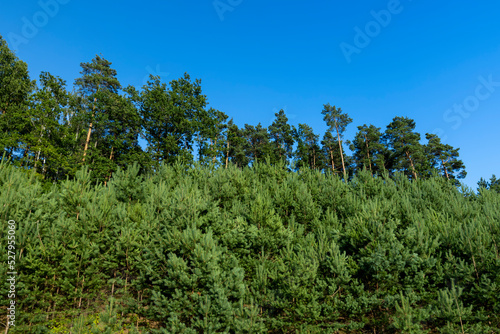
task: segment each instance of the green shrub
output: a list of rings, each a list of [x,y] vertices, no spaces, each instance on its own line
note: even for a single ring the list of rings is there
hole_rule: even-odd
[[[336,176],[306,169],[290,173],[284,167],[258,163],[252,168],[220,168],[182,165],[162,166],[153,174],[141,175],[137,165],[117,172],[107,184],[92,184],[90,171],[83,169],[72,179],[48,187],[30,173],[2,163],[0,167],[0,217],[4,227],[0,233],[2,249],[6,249],[6,224],[9,219],[16,220],[17,325],[9,330],[13,333],[84,332],[124,332],[131,331],[167,333],[437,333],[491,333],[500,331],[500,194],[482,188],[477,195],[438,177],[410,182],[404,175],[372,177],[365,170],[346,183]],[[6,251],[0,253],[0,275],[8,275]],[[6,297],[8,286],[5,282],[0,285],[0,294]],[[0,306],[3,311],[10,300],[3,297]]]

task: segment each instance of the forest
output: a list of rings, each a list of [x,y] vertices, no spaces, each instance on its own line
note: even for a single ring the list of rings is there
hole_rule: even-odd
[[[259,161],[274,165],[283,161],[292,172],[304,167],[337,175],[347,181],[357,173],[365,168],[374,176],[387,172],[391,175],[400,171],[412,179],[428,179],[434,172],[455,181],[466,176],[464,163],[459,159],[459,149],[443,143],[436,134],[425,134],[426,144],[422,144],[421,134],[415,132],[415,120],[397,115],[384,131],[373,125],[359,125],[354,140],[344,140],[344,131],[353,121],[341,108],[326,103],[320,111],[328,130],[321,136],[306,124],[290,125],[283,109],[276,114],[273,122],[267,129],[260,124],[239,127],[222,111],[208,107],[207,97],[202,94],[201,79],[192,80],[188,74],[167,84],[159,77],[151,76],[147,84],[139,90],[132,86],[123,87],[109,61],[98,55],[88,63],[81,63],[81,76],[74,81],[73,91],[68,93],[65,80],[43,71],[37,82],[29,77],[28,66],[10,51],[5,41],[0,36],[0,108],[1,112],[0,125],[2,132],[0,146],[7,159],[16,166],[35,171],[46,181],[55,182],[75,177],[77,171],[84,166],[88,166],[95,182],[108,182],[114,172],[136,162],[144,173],[156,171],[161,164],[169,164],[179,161],[189,165],[196,161],[204,165],[212,164],[226,168],[232,163],[240,168],[252,165]],[[352,157],[345,153],[346,146],[353,152]],[[499,183],[494,179],[486,185]]]
[[[6,326],[9,302],[8,223],[15,221],[16,325],[4,330],[13,333],[500,333],[500,253],[500,180],[494,175],[479,182],[477,192],[459,183],[467,174],[458,149],[442,142],[436,134],[425,133],[425,145],[413,119],[397,115],[385,129],[363,124],[351,141],[343,137],[353,119],[339,107],[326,102],[319,112],[328,129],[320,135],[306,124],[291,125],[282,109],[267,129],[260,124],[239,126],[223,112],[209,107],[199,80],[186,75],[167,84],[155,75],[141,88],[121,85],[111,62],[99,56],[81,65],[81,74],[69,92],[65,80],[43,71],[37,81],[29,77],[28,65],[17,57],[0,35],[0,150],[0,218],[2,222],[0,265],[0,326]]]

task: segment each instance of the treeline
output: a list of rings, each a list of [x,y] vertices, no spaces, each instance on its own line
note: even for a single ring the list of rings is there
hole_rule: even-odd
[[[309,168],[290,173],[285,166],[259,163],[241,170],[231,163],[227,169],[208,166],[186,166],[179,163],[159,167],[156,173],[141,176],[137,165],[115,172],[107,185],[93,183],[88,168],[78,171],[75,178],[54,184],[46,191],[34,173],[0,162],[0,215],[4,228],[0,229],[0,244],[5,250],[7,237],[7,219],[16,221],[16,327],[9,328],[9,333],[199,333],[497,333],[500,328],[500,194],[483,188],[477,194],[469,190],[460,190],[441,176],[411,181],[401,173],[373,178],[368,170],[359,172],[349,182]],[[8,277],[7,254],[0,252],[0,278]],[[0,323],[4,324],[9,298],[0,298]],[[9,284],[3,279],[0,296],[8,296]]]
[[[384,131],[373,125],[358,126],[358,131],[352,141],[344,140],[344,132],[352,120],[342,109],[326,103],[321,112],[328,128],[322,137],[306,124],[291,127],[283,110],[278,112],[274,121],[268,128],[246,124],[240,128],[223,112],[207,106],[207,98],[202,92],[200,80],[192,80],[188,74],[167,84],[154,75],[139,91],[131,86],[123,87],[109,61],[99,56],[81,65],[81,76],[75,80],[73,92],[67,91],[65,81],[47,72],[42,72],[37,83],[29,77],[27,64],[17,58],[0,36],[0,151],[17,166],[35,170],[47,180],[58,181],[73,178],[81,167],[89,166],[95,181],[107,182],[119,167],[125,167],[137,162],[143,171],[155,171],[162,164],[170,164],[176,161],[189,164],[195,161],[227,167],[231,163],[241,168],[260,162],[273,164],[284,163],[292,170],[308,167],[315,170],[337,174],[345,180],[350,179],[362,169],[366,169],[373,175],[380,175],[386,171],[391,175],[399,171],[411,179],[428,178],[435,172],[452,181],[466,176],[465,167],[459,156],[459,149],[442,143],[439,137],[433,134],[425,134],[427,144],[421,144],[421,135],[415,131],[415,121],[406,117],[395,117]],[[147,144],[145,149],[138,143],[142,137]],[[353,153],[351,157],[344,152],[347,146]]]

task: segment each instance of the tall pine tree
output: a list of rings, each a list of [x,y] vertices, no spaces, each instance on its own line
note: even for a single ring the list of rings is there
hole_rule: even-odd
[[[425,150],[431,162],[432,167],[439,171],[448,179],[463,179],[466,175],[465,166],[462,160],[458,160],[459,154],[459,148],[455,149],[451,146],[447,144],[443,144],[437,135],[426,133],[426,138],[429,143],[425,146]]]
[[[346,126],[352,122],[352,120],[347,113],[342,112],[341,108],[336,109],[336,106],[332,106],[329,104],[325,104],[322,113],[324,116],[323,120],[325,121],[328,126],[328,132],[332,132],[335,130],[339,148],[342,163],[342,167],[344,176],[344,180],[347,181],[347,174],[343,148],[342,141],[344,131],[345,133]]]
[[[288,160],[292,158],[294,141],[291,127],[288,123],[288,119],[285,114],[284,110],[281,109],[278,113],[275,114],[276,119],[273,122],[269,127],[269,133],[271,140],[271,144],[273,152],[272,157],[272,162],[283,161],[287,162]]]
[[[496,175],[492,175],[492,176],[489,181],[489,182],[482,178],[480,180],[478,183],[479,188],[483,188],[495,191],[499,193],[500,193],[500,179],[498,179],[497,180]]]
[[[246,142],[242,129],[239,129],[237,125],[235,125],[232,118],[227,125],[226,139],[225,152],[225,168],[227,168],[229,163],[234,163],[237,167],[241,168],[248,165],[249,161],[247,156],[245,152]]]
[[[384,154],[385,148],[381,140],[382,135],[379,128],[378,128],[373,125],[367,126],[366,124],[362,126],[358,126],[358,131],[350,145],[350,149],[354,152],[353,156],[355,167],[357,171],[361,170],[365,168],[375,175],[379,174],[385,169],[384,162]]]
[[[313,169],[320,169],[324,166],[323,157],[321,150],[318,144],[319,135],[315,134],[312,128],[306,124],[299,124],[297,129],[294,126],[293,130],[294,136],[297,143],[297,147],[294,155],[297,168],[306,167]]]
[[[98,179],[104,181],[108,180],[116,169],[120,166],[124,166],[133,162],[142,160],[142,150],[138,144],[138,137],[141,130],[141,119],[131,99],[119,94],[121,85],[116,77],[117,73],[115,69],[111,68],[111,62],[97,55],[90,63],[81,63],[82,71],[82,76],[74,81],[80,98],[79,110],[84,114],[82,118],[88,127],[83,145],[82,162],[89,165]]]
[[[423,147],[420,143],[420,134],[414,131],[415,127],[415,120],[405,117],[395,117],[392,122],[388,125],[383,137],[385,143],[387,148],[387,153],[386,160],[388,164],[388,169],[390,172],[401,171],[415,180],[418,179],[417,169],[424,170],[428,169],[426,166],[427,162],[425,156]]]
[[[323,154],[325,158],[325,166],[327,170],[331,170],[333,174],[337,174],[340,169],[342,165],[342,160],[340,154],[339,146],[337,140],[330,131],[326,131],[321,142]]]
[[[271,156],[271,148],[269,138],[269,134],[266,128],[259,123],[256,127],[246,124],[243,130],[243,134],[246,140],[246,144],[245,151],[249,161],[252,165],[258,162],[264,162],[266,158]]]

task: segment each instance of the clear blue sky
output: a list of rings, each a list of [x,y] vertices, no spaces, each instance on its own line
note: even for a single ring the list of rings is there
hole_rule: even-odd
[[[438,132],[445,142],[460,149],[461,157],[466,164],[468,175],[464,182],[475,189],[479,178],[500,174],[499,126],[500,88],[500,2],[492,1],[442,3],[428,0],[374,1],[345,2],[320,0],[311,2],[301,1],[225,0],[171,1],[93,1],[59,0],[57,9],[53,0],[42,1],[3,1],[0,13],[0,32],[17,51],[17,56],[28,63],[32,77],[36,79],[41,71],[48,71],[65,79],[70,86],[79,75],[79,63],[89,61],[98,53],[112,62],[123,85],[141,86],[149,73],[161,74],[168,81],[178,78],[186,71],[193,77],[202,79],[202,86],[211,106],[225,112],[239,125],[261,123],[268,127],[278,109],[284,108],[293,124],[306,123],[322,135],[325,129],[321,114],[323,103],[338,105],[354,119],[346,133],[346,139],[352,139],[358,125],[373,124],[384,129],[394,116],[406,116],[414,119],[423,138],[426,132]],[[378,23],[372,13],[379,13]]]

